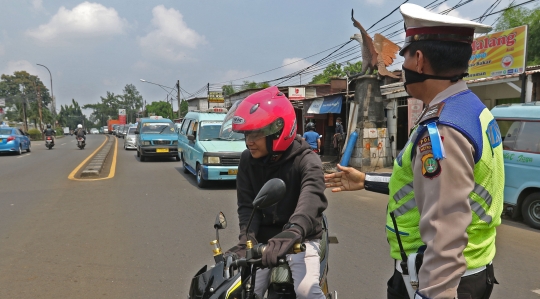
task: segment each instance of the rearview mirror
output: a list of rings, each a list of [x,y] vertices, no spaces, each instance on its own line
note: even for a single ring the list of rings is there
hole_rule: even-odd
[[[225,216],[223,212],[219,212],[216,218],[214,226],[215,229],[225,229],[227,226],[227,222]]]
[[[187,135],[188,140],[191,141],[195,141],[195,136],[193,135]]]
[[[286,185],[283,180],[278,178],[274,178],[265,183],[265,184],[261,189],[257,195],[253,203],[254,208],[259,209],[264,209],[272,206],[276,204],[285,196],[286,190]]]

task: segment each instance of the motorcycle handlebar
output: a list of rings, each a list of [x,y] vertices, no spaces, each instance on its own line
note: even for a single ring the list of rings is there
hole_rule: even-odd
[[[248,266],[248,264],[260,263],[262,255],[268,244],[255,244],[252,249],[252,259],[248,260],[245,258],[239,258],[232,262],[230,266],[235,268]],[[287,254],[295,254],[306,251],[306,245],[303,243],[296,243]]]

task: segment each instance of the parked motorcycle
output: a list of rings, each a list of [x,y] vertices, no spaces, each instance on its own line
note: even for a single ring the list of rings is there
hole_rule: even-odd
[[[51,136],[46,136],[45,145],[49,150],[54,146],[53,139]]]
[[[262,261],[262,254],[266,248],[266,244],[253,244],[249,240],[246,245],[246,258],[238,258],[235,254],[223,253],[219,240],[219,230],[227,227],[225,215],[221,212],[217,215],[214,227],[216,231],[216,240],[211,242],[215,263],[209,270],[206,265],[201,268],[192,279],[188,299],[204,299],[208,298],[223,299],[233,298],[242,299],[261,299],[254,293],[257,270],[263,268]],[[282,259],[279,266],[272,268],[271,273],[271,278],[267,293],[267,299],[291,299],[296,298],[292,276],[288,263]],[[248,232],[255,210],[268,208],[276,204],[284,197],[286,190],[285,182],[276,178],[269,181],[263,186],[253,202],[254,209],[247,226]],[[337,292],[329,293],[327,281],[329,248],[329,243],[327,220],[323,217],[323,235],[320,248],[321,256],[320,284],[322,291],[326,294],[326,298],[337,299]],[[289,254],[295,254],[305,251],[305,245],[297,242]]]
[[[78,137],[77,140],[77,145],[81,150],[84,149],[85,145],[85,141],[83,137]]]

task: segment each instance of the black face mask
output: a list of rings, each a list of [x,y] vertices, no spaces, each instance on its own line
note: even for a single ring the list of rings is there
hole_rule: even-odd
[[[438,76],[418,73],[418,72],[402,67],[403,71],[404,84],[405,90],[408,94],[407,87],[407,85],[417,83],[423,82],[428,79],[443,80],[449,80],[453,83],[456,82],[465,77],[468,76],[468,73],[462,73],[462,74],[450,77]]]

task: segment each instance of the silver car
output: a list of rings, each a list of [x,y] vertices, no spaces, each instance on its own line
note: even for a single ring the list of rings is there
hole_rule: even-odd
[[[136,142],[136,134],[135,136],[136,127],[129,127],[125,135],[124,142],[124,148],[125,150],[132,149],[137,149],[135,144]]]

